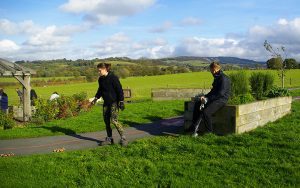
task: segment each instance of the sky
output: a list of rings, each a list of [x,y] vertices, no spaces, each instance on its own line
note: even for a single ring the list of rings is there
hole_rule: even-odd
[[[149,58],[158,58],[182,56],[201,56],[206,57],[227,56],[245,58],[260,61],[265,61],[271,57],[270,53],[264,49],[263,43],[266,39],[275,50],[285,46],[285,52],[278,50],[278,52],[289,58],[294,58],[300,61],[300,0],[295,0],[153,0],[0,0],[0,58],[16,61],[21,60],[47,60],[64,58],[73,60],[80,59],[88,59],[112,57]]]

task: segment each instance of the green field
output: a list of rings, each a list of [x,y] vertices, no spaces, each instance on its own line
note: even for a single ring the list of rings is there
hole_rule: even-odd
[[[248,133],[220,137],[210,134],[195,138],[182,135],[178,137],[158,137],[139,140],[131,144],[127,148],[123,148],[118,145],[97,148],[88,150],[40,155],[35,155],[22,157],[18,156],[7,158],[0,158],[0,165],[1,187],[129,187],[300,187],[300,102],[293,102],[291,114],[273,123],[268,123],[265,127],[261,127]]]
[[[210,88],[213,78],[209,72],[194,72],[192,73],[187,73],[167,75],[155,76],[134,77],[130,77],[125,79],[120,79],[124,89],[125,88],[131,88],[133,93],[133,99],[147,99],[151,98],[151,89],[154,88]],[[87,92],[89,97],[93,97],[98,87],[97,81],[93,83],[83,83],[63,85],[42,87],[38,87],[34,88],[37,92],[38,96],[46,99],[50,97],[50,96],[55,90],[60,94],[67,95],[71,95],[75,93],[82,92]],[[288,70],[286,74],[285,87],[300,87],[300,69]],[[9,98],[9,104],[18,104],[18,98],[14,88],[5,88],[6,92]],[[273,71],[267,70],[275,76],[275,84],[280,86],[280,81],[277,75],[278,71]],[[236,71],[226,71],[225,73],[229,74]],[[246,71],[246,73],[250,75],[252,71]],[[0,80],[4,78],[0,78]]]

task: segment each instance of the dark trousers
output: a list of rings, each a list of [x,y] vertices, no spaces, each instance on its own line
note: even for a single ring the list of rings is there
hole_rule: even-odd
[[[200,101],[195,103],[193,115],[193,125],[196,126],[195,124],[201,117],[204,121],[204,124],[208,132],[213,132],[212,119],[212,115],[218,111],[218,110],[224,106],[225,106],[226,103],[222,101],[217,100],[210,103],[206,104],[204,110],[203,110],[200,112],[199,108],[201,104]]]
[[[107,137],[112,137],[112,129],[110,125],[110,123],[114,124],[114,125],[122,138],[124,136],[123,133],[124,132],[122,126],[118,121],[118,111],[119,111],[117,103],[115,103],[108,105],[104,105],[103,108],[103,116],[106,127]]]

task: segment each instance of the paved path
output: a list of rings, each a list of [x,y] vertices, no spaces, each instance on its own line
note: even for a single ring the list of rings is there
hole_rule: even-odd
[[[86,133],[71,135],[53,136],[34,138],[17,139],[9,140],[0,140],[0,154],[7,154],[12,153],[15,155],[25,155],[45,153],[51,153],[55,150],[63,148],[66,150],[64,151],[76,150],[99,147],[99,144],[105,139],[106,135],[106,131],[101,131],[97,132]],[[131,127],[125,128],[125,134],[129,142],[131,142],[137,139],[152,136],[165,135],[169,135],[178,136],[178,133],[182,130],[183,124],[183,117],[174,117],[176,118],[165,119],[152,123]],[[114,128],[113,132],[113,136],[116,144],[118,143],[120,138],[116,130]]]

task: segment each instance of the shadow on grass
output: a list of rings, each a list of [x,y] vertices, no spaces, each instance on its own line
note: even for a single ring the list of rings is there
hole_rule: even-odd
[[[40,126],[42,127],[38,127],[41,128],[46,129],[51,131],[53,133],[60,132],[65,134],[66,135],[74,137],[79,139],[93,141],[99,143],[97,144],[101,143],[101,141],[93,138],[83,136],[76,134],[77,133],[73,130],[72,129],[64,128],[57,126],[53,126],[49,127],[45,126]]]

